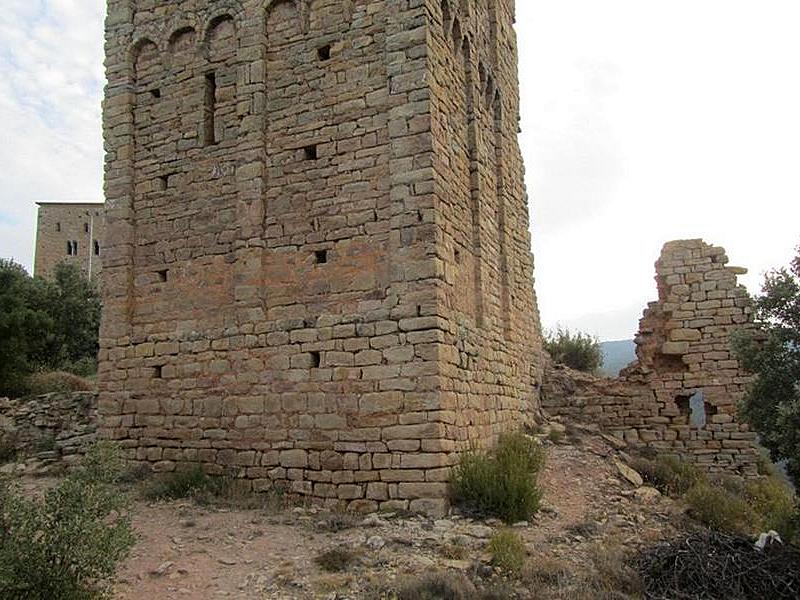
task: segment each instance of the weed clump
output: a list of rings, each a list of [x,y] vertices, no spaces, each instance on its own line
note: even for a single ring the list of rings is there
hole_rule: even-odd
[[[286,503],[284,495],[277,488],[269,493],[261,494],[253,492],[248,482],[229,476],[208,476],[198,464],[188,469],[169,473],[159,474],[144,481],[142,491],[144,497],[150,501],[167,500],[190,499],[200,505],[209,506],[219,506],[242,509],[266,509],[276,512],[284,508]]]
[[[679,497],[688,492],[691,488],[705,479],[704,475],[693,465],[672,456],[661,456],[653,459],[641,458],[634,461],[632,467],[641,474],[644,480],[664,494],[673,497]]]
[[[439,572],[428,574],[417,580],[408,581],[397,590],[395,596],[399,600],[473,600],[479,597],[477,589],[467,577],[460,573]]]
[[[28,395],[37,396],[52,393],[62,393],[86,391],[93,391],[94,385],[88,380],[75,374],[64,371],[49,371],[35,373],[29,376],[27,380],[27,389]]]
[[[522,570],[524,565],[527,553],[524,542],[518,534],[508,529],[496,533],[491,539],[488,550],[492,557],[492,565],[514,575]]]
[[[501,435],[497,448],[487,454],[470,453],[463,456],[459,465],[454,469],[450,483],[451,498],[455,504],[484,515],[496,516],[509,524],[529,519],[538,511],[542,495],[538,485],[538,476],[544,464],[544,452],[534,441],[521,433]]]
[[[340,547],[326,551],[314,558],[314,562],[323,570],[330,573],[340,573],[346,571],[356,563],[358,559],[356,553],[349,549]]]
[[[702,483],[693,487],[684,498],[689,508],[689,515],[707,527],[715,531],[733,533],[747,534],[757,528],[757,516],[745,499],[722,486],[708,483]]]
[[[122,462],[117,450],[108,444],[96,444],[86,456],[82,467],[40,497],[27,496],[8,481],[0,481],[0,597],[39,600],[93,600],[108,597],[109,582],[120,561],[126,557],[135,541],[128,511],[128,501],[116,485]]]

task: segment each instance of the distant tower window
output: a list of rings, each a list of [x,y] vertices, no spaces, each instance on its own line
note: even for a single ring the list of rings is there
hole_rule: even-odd
[[[304,148],[304,156],[306,160],[318,160],[318,150],[317,145],[309,145]]]
[[[87,234],[89,231],[89,225],[88,223],[84,223],[84,230]]]
[[[78,243],[77,241],[73,241],[72,243],[73,247],[73,255],[77,256],[78,254]]]
[[[100,246],[99,241],[95,240],[94,241],[94,254],[95,256],[99,256],[100,254]]]
[[[67,241],[67,255],[71,256],[72,254],[72,243],[71,241]]]
[[[215,73],[211,72],[205,75],[204,86],[204,116],[203,128],[204,144],[207,146],[215,145],[219,142],[216,132],[216,105],[217,85]]]
[[[56,224],[56,232],[61,232],[61,224],[62,223],[58,222]]]

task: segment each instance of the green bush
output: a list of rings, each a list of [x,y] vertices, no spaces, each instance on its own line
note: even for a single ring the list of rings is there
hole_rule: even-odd
[[[714,485],[707,482],[696,484],[686,495],[685,499],[692,517],[713,530],[727,533],[750,534],[758,529],[759,517],[748,503],[746,499],[720,485]]]
[[[639,458],[633,461],[632,467],[641,474],[646,483],[650,484],[664,494],[674,497],[681,497],[694,486],[704,480],[704,475],[692,464],[672,456],[661,456],[653,459]]]
[[[492,557],[492,564],[511,574],[515,574],[520,572],[524,566],[527,553],[525,545],[523,541],[519,535],[511,530],[506,529],[497,533],[491,538],[488,549]]]
[[[502,435],[494,451],[485,454],[469,453],[463,456],[460,463],[453,471],[450,483],[451,498],[454,503],[470,510],[500,518],[509,524],[531,518],[538,511],[542,493],[538,486],[538,475],[544,465],[544,452],[534,441],[521,433]]]
[[[77,266],[61,264],[56,267],[52,279],[31,278],[20,265],[0,258],[0,396],[20,397],[28,393],[27,377],[38,370],[62,370],[85,376],[93,374],[98,347],[100,312],[100,295],[94,283],[86,279]]]
[[[185,470],[159,474],[146,481],[143,492],[146,499],[151,500],[173,500],[189,498],[212,485],[212,480],[198,465]]]
[[[0,486],[0,597],[24,600],[90,600],[109,597],[109,581],[121,560],[128,554],[135,541],[127,511],[128,501],[115,485],[121,462],[112,446],[99,444],[89,451],[82,467],[42,496],[28,496],[6,480]]]
[[[556,363],[563,364],[575,370],[592,373],[597,371],[603,364],[603,356],[598,338],[579,332],[574,334],[568,329],[559,328],[554,332],[548,333],[544,340],[544,348]]]
[[[785,539],[791,539],[797,534],[795,516],[798,505],[794,495],[787,485],[775,477],[764,477],[746,482],[745,489],[746,498],[749,504],[759,517],[761,531],[776,531]]]

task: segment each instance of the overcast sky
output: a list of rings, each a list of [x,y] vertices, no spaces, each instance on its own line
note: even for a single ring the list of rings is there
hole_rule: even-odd
[[[726,247],[733,263],[752,269],[744,282],[755,292],[767,268],[788,264],[800,237],[800,1],[791,0],[517,0],[522,96],[522,140],[532,212],[537,288],[544,327],[552,328],[558,323],[612,339],[632,338],[645,303],[655,297],[653,264],[664,241],[695,236]],[[99,0],[1,0],[0,35],[0,124],[3,132],[0,155],[0,257],[12,257],[30,268],[32,263],[36,201],[94,201],[102,199],[102,145],[100,127],[104,3]]]

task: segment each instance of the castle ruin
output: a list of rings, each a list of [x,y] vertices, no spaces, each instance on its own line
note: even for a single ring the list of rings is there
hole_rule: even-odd
[[[758,451],[756,434],[737,418],[737,403],[743,396],[752,376],[744,370],[733,353],[732,340],[736,330],[752,327],[753,313],[748,291],[736,279],[747,270],[729,265],[725,249],[694,239],[666,243],[656,264],[657,301],[649,304],[642,317],[636,343],[638,360],[622,371],[619,379],[605,379],[557,368],[548,368],[542,396],[542,406],[549,414],[593,423],[634,447],[645,447],[689,461],[706,472],[753,476],[757,474]]]
[[[501,432],[519,427],[538,411],[541,347],[521,155],[517,139],[519,107],[513,0],[479,2],[426,0],[109,0],[106,33],[108,86],[104,106],[106,157],[106,243],[104,247],[104,302],[99,373],[101,434],[120,442],[132,460],[166,472],[201,464],[210,473],[232,472],[262,491],[279,484],[296,493],[352,509],[403,508],[436,512],[443,508],[449,469],[464,449],[490,445]]]

